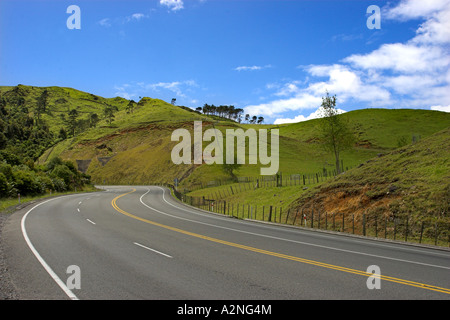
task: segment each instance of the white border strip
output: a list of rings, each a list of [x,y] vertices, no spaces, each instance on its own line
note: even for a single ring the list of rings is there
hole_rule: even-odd
[[[140,198],[140,202],[145,206],[150,209],[168,216],[179,219],[210,226],[218,228],[225,229],[242,233],[254,235],[262,237],[285,241],[305,245],[349,253],[354,254],[378,258],[408,263],[432,267],[445,269],[450,270],[450,267],[443,266],[414,261],[395,258],[391,257],[372,254],[356,251],[343,249],[300,241],[277,237],[247,231],[215,225],[180,217],[163,212],[144,203],[142,199],[146,195],[151,191],[147,187],[147,192],[143,194]],[[192,209],[190,210],[183,208],[177,206],[167,201],[165,197],[165,189],[161,187],[155,186],[163,190],[163,200],[168,204],[180,210],[192,213]]]
[[[24,238],[30,249],[41,264],[47,272],[60,287],[71,300],[79,300],[77,297],[66,285],[56,274],[40,255],[35,248],[31,242],[27,234],[25,226],[25,222],[26,218],[30,212],[39,206],[48,202],[60,198],[55,198],[40,203],[36,205],[27,212],[23,217],[21,221],[21,227]]]
[[[173,258],[173,257],[169,255],[156,250],[143,245],[136,242],[132,242],[136,245],[139,246],[148,250],[164,256],[169,258]]]

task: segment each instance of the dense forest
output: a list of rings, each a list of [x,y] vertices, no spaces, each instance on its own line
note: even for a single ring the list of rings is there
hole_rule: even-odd
[[[119,110],[132,114],[136,108],[142,107],[146,99],[137,102],[118,97],[114,98],[105,98],[69,88],[55,87],[37,87],[21,85],[11,87],[0,87],[0,198],[15,197],[19,194],[24,195],[37,195],[51,191],[70,191],[90,183],[90,177],[78,171],[75,164],[58,158],[53,159],[45,165],[37,165],[36,160],[47,150],[62,141],[76,136],[80,133],[100,125],[111,127]],[[230,105],[222,105],[218,106],[206,104],[195,109],[184,107],[190,111],[218,117],[241,123],[260,124],[264,122],[264,118],[245,114],[243,109]],[[173,105],[176,99],[172,100]]]
[[[51,160],[46,166],[35,165],[35,160],[48,148],[67,136],[63,127],[58,135],[52,132],[48,124],[42,119],[42,115],[47,112],[47,105],[48,91],[44,90],[33,102],[27,101],[27,93],[18,85],[11,90],[5,92],[0,95],[0,198],[13,197],[19,195],[38,195],[50,191],[67,191],[82,187],[90,182],[90,177],[79,172],[73,163],[56,158]]]

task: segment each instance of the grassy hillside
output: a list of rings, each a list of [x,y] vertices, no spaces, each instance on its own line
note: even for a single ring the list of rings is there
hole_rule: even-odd
[[[225,185],[189,192],[187,202],[204,209],[238,217],[283,223],[398,240],[448,246],[450,238],[450,128],[447,128],[419,141],[376,156],[337,176],[319,182],[305,183],[287,183],[279,188],[273,183],[256,185],[255,182]],[[216,207],[210,206],[213,199]]]
[[[173,165],[170,156],[171,149],[178,143],[170,140],[173,130],[183,127],[192,132],[194,119],[203,121],[203,130],[214,127],[225,133],[226,128],[261,129],[279,128],[280,132],[280,172],[285,176],[293,174],[305,174],[334,170],[334,160],[331,154],[326,153],[316,135],[318,120],[282,125],[259,125],[241,124],[222,118],[204,115],[185,107],[174,106],[161,100],[146,97],[137,102],[132,111],[127,110],[128,100],[119,97],[113,98],[105,98],[70,88],[50,87],[43,88],[20,85],[16,87],[0,87],[0,94],[12,101],[23,98],[23,103],[32,117],[36,111],[39,99],[47,91],[46,108],[41,116],[46,122],[55,136],[67,123],[68,113],[75,108],[78,112],[80,121],[96,112],[100,121],[93,126],[89,126],[64,139],[55,137],[55,143],[39,157],[39,163],[44,163],[57,155],[66,160],[85,160],[83,165],[95,183],[131,183],[142,184],[154,182],[173,183],[174,178],[181,180],[181,186],[189,189],[207,185],[216,180],[226,180],[230,177],[222,171],[222,165]],[[414,141],[419,141],[434,133],[450,126],[450,114],[436,111],[418,110],[406,110],[367,109],[349,112],[341,116],[347,118],[357,138],[354,148],[343,153],[344,168],[353,168],[370,159],[393,150],[402,145],[409,145]],[[259,166],[246,164],[236,171],[237,177],[259,177]],[[108,105],[116,108],[113,121],[109,123],[103,115],[104,109]]]
[[[399,218],[405,225],[402,230],[409,230],[408,225],[422,223],[422,230],[429,241],[448,233],[448,221],[450,190],[450,114],[437,111],[405,109],[367,109],[348,112],[338,116],[345,118],[356,138],[353,147],[341,154],[345,172],[335,177],[329,175],[334,169],[334,157],[325,151],[317,133],[320,120],[281,125],[241,124],[221,117],[202,114],[189,108],[176,106],[161,100],[144,97],[130,108],[130,101],[119,97],[105,98],[70,88],[50,87],[43,88],[19,85],[15,87],[0,87],[0,112],[6,116],[0,120],[0,155],[4,161],[14,162],[14,157],[28,156],[26,162],[32,172],[35,159],[39,169],[56,157],[76,163],[79,170],[88,174],[94,184],[133,184],[172,183],[176,177],[180,183],[179,190],[187,190],[189,196],[226,201],[228,210],[235,214],[257,213],[258,218],[266,218],[270,207],[274,209],[272,220],[298,224],[302,220],[297,218],[303,210],[326,226],[328,219],[333,219],[333,228],[337,228],[334,215],[341,215],[340,222],[358,228],[366,228],[363,222],[369,221],[378,233],[378,225],[384,218],[385,232],[395,232]],[[203,131],[212,128],[220,130],[225,138],[226,129],[279,129],[279,173],[283,180],[282,187],[260,175],[260,165],[243,165],[234,172],[241,183],[236,183],[223,169],[223,165],[191,164],[174,165],[170,153],[178,141],[171,141],[171,136],[175,129],[186,128],[193,135],[193,123],[202,120]],[[70,114],[76,111],[76,126],[71,126]],[[105,114],[107,107],[114,110],[112,119]],[[92,122],[92,114],[97,114],[97,121]],[[203,141],[203,148],[211,143]],[[395,225],[388,228],[388,220]],[[328,177],[320,174],[326,172]]]
[[[437,221],[441,218],[449,218],[450,208],[450,127],[421,140],[416,143],[399,148],[384,155],[373,158],[357,167],[305,192],[289,206],[297,212],[304,208],[309,210],[313,207],[323,212],[334,213],[352,213],[357,220],[361,220],[363,214],[376,216],[382,219],[395,217],[410,216],[412,222],[422,220]]]
[[[450,127],[449,127],[417,142],[379,154],[363,162],[356,167],[337,176],[322,180],[317,183],[313,178],[305,184],[301,181],[286,181],[282,187],[278,187],[273,183],[255,188],[255,181],[246,184],[238,189],[235,184],[202,189],[191,192],[187,195],[195,197],[204,197],[212,199],[222,199],[228,202],[255,205],[277,206],[299,212],[303,207],[309,210],[313,207],[324,212],[340,213],[345,212],[360,216],[364,213],[374,212],[383,216],[388,216],[394,213],[402,215],[412,212],[430,216],[438,215],[449,212],[450,186]]]
[[[10,109],[16,107],[16,103],[25,106],[32,117],[37,116],[37,108],[38,100],[45,91],[47,93],[45,111],[42,112],[42,118],[49,126],[54,133],[57,133],[61,127],[64,127],[64,122],[60,116],[66,116],[70,110],[75,109],[79,112],[80,118],[85,118],[92,113],[96,113],[100,116],[105,105],[111,105],[116,107],[120,110],[124,110],[129,100],[118,97],[114,98],[105,98],[89,93],[70,88],[51,86],[53,87],[40,87],[19,85],[14,87],[10,87],[4,86],[0,87],[0,95],[10,101],[9,105]],[[17,100],[23,98],[23,101],[19,102]]]

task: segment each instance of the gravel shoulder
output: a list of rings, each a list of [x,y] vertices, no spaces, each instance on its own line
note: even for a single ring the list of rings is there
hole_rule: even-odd
[[[14,207],[7,210],[0,212],[0,300],[18,300],[19,296],[13,283],[10,275],[8,265],[5,256],[4,252],[3,229],[8,219],[14,212],[19,207]]]
[[[7,259],[5,253],[5,246],[4,235],[3,231],[10,218],[18,211],[38,202],[40,200],[33,200],[28,202],[11,207],[3,211],[0,211],[0,300],[20,300],[20,296],[12,279]]]

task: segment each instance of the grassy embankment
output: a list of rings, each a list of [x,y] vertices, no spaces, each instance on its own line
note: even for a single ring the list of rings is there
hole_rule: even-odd
[[[193,189],[210,185],[219,180],[225,181],[230,178],[223,172],[221,165],[174,165],[171,160],[170,152],[178,142],[171,141],[171,135],[174,130],[181,127],[192,130],[194,120],[203,120],[204,130],[214,127],[224,132],[228,128],[280,129],[280,168],[284,181],[291,175],[314,174],[326,170],[329,174],[334,168],[334,160],[332,155],[325,152],[317,138],[317,120],[285,125],[258,125],[240,124],[220,118],[203,115],[186,108],[174,106],[159,99],[144,98],[135,107],[132,112],[127,112],[126,107],[129,101],[120,97],[107,99],[74,89],[54,87],[42,88],[23,86],[22,91],[27,92],[25,99],[31,111],[34,102],[45,88],[49,93],[48,111],[42,116],[56,134],[64,124],[60,116],[74,108],[78,110],[81,118],[95,112],[102,118],[95,128],[88,129],[60,142],[48,150],[40,157],[39,162],[43,163],[55,156],[60,156],[65,160],[91,160],[87,173],[94,183],[121,184],[146,184],[155,182],[172,183],[175,177],[181,181],[180,188]],[[403,109],[399,110],[375,109],[350,111],[342,116],[347,118],[357,138],[357,142],[352,149],[343,153],[342,158],[345,167],[352,168],[348,173],[352,172],[358,166],[371,159],[387,159],[377,155],[392,152],[402,145],[411,146],[413,141],[421,141],[435,133],[450,126],[450,114],[436,111]],[[284,212],[295,204],[299,204],[298,198],[311,193],[313,185],[312,180],[306,185],[307,191],[298,179],[283,187],[267,187],[242,191],[244,184],[225,185],[193,191],[190,195],[201,196],[209,196],[219,190],[231,190],[230,186],[236,190],[241,185],[241,191],[223,197],[231,203],[260,206],[265,205],[279,205]],[[235,172],[238,177],[259,178],[259,166],[246,164]],[[101,115],[106,104],[117,106],[114,120],[110,125]],[[430,170],[422,172],[423,185],[427,184],[426,179],[434,180],[434,174]],[[390,175],[394,176],[405,170],[397,166]],[[376,182],[375,185],[384,190],[384,183]],[[376,190],[369,189],[368,195],[377,194]],[[420,170],[420,163],[414,163],[416,170]],[[320,179],[320,186],[328,185]],[[440,190],[431,190],[431,196]],[[9,88],[1,87],[2,93]],[[385,164],[379,163],[380,171]],[[205,147],[210,142],[203,142]],[[347,173],[341,176],[351,176]]]

